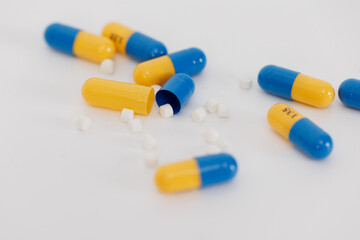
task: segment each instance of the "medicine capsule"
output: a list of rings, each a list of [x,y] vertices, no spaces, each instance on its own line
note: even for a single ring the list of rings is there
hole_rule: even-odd
[[[354,79],[348,79],[341,83],[341,84],[338,91],[339,97],[343,104],[349,107],[355,108],[356,109],[360,109],[360,80]]]
[[[330,136],[320,128],[308,119],[303,117],[302,115],[289,106],[285,104],[279,103],[271,107],[268,113],[267,119],[271,127],[282,136],[287,139],[299,149],[311,157],[315,159],[322,159],[326,157],[331,153],[333,144]]]
[[[49,25],[45,31],[45,39],[49,46],[55,49],[80,58],[95,62],[100,63],[105,59],[109,59],[113,58],[115,52],[115,48],[113,43],[108,39],[104,37],[95,35],[75,28],[60,24],[56,23]]]
[[[200,49],[194,48],[191,48],[184,50],[154,59],[138,64],[134,70],[133,76],[136,83],[146,86],[157,85],[163,85],[170,77],[176,73],[185,73],[191,76],[200,73],[204,68],[206,64],[206,58],[204,53]]]
[[[120,24],[113,22],[106,25],[103,29],[102,35],[112,40],[116,48],[116,51],[122,54],[125,54],[136,60],[141,61],[145,61],[154,58],[162,56],[167,54],[167,50],[164,44],[145,35],[135,31]]]
[[[265,91],[270,93],[287,99],[296,101],[316,107],[321,108],[326,107],[331,104],[334,98],[335,94],[333,87],[327,82],[311,77],[305,75],[291,70],[272,65],[269,65],[262,68],[258,76],[258,82],[261,88]]]
[[[237,164],[235,159],[230,154],[220,153],[222,154],[209,155],[201,157],[197,157],[192,159],[180,162],[164,165],[159,168],[158,169],[155,175],[155,182],[157,186],[162,192],[169,193],[177,192],[187,190],[195,189],[212,185],[228,181],[234,177],[237,171]]]
[[[133,110],[137,114],[148,115],[152,108],[154,100],[154,88],[133,84],[97,78],[89,78],[84,84],[82,88],[82,95],[86,102],[94,106],[115,110],[121,111],[125,108]]]

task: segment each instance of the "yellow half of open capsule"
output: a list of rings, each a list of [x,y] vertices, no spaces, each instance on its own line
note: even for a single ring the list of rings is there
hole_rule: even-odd
[[[322,108],[329,106],[332,102],[335,96],[335,92],[331,84],[325,81],[318,79],[299,73],[296,78],[293,84],[291,93],[291,97],[293,100],[317,107]]]
[[[156,173],[155,177],[155,181],[157,186],[162,192],[169,193],[200,188],[201,184],[200,174],[198,165],[196,159],[192,159],[184,161],[165,165],[159,168]]]
[[[292,127],[297,121],[303,118],[303,116],[286,104],[279,103],[272,106],[268,113],[268,114],[267,118],[270,125],[273,129],[286,139],[290,140],[289,139],[289,134]]]
[[[113,22],[108,24],[103,28],[103,30],[102,35],[107,38],[111,39],[114,43],[115,45],[116,51],[122,54],[126,54],[126,45],[129,39],[134,32],[135,31],[131,29],[120,24]]]
[[[147,61],[143,62],[136,66],[133,73],[134,81],[138,84],[146,86],[161,85],[165,84],[168,79],[175,74],[175,69],[173,64],[169,56],[163,56]]]
[[[104,37],[95,35],[84,31],[80,31],[77,35],[74,42],[73,49],[73,54],[78,57],[82,58],[99,63],[106,59],[112,59],[115,52],[114,44],[108,39]]]
[[[150,87],[143,86],[135,84],[127,83],[97,78],[92,78],[87,80],[84,84],[82,88],[82,95],[86,102],[94,106],[116,110],[120,111],[124,108],[131,109],[137,114],[148,115],[152,109],[154,98],[154,89]]]

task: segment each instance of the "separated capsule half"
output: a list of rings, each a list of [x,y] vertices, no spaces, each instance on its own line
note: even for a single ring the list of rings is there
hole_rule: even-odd
[[[332,102],[334,98],[335,92],[332,86],[328,82],[321,80],[290,70],[273,65],[269,65],[262,68],[258,76],[258,82],[261,88],[265,91],[270,93],[287,99],[296,101],[316,107],[321,108],[329,106]]]
[[[170,104],[173,110],[174,115],[175,114],[179,113],[182,108],[187,102],[193,94],[195,90],[195,86],[194,82],[190,76],[186,74],[180,73],[172,76],[165,84],[156,94],[156,101],[159,107],[166,104]]]
[[[148,115],[151,111],[153,105],[154,97],[154,90],[152,87],[148,87],[135,84],[127,83],[97,78],[89,78],[84,84],[82,88],[82,95],[86,102],[94,106],[104,108],[121,111],[123,110],[123,108],[131,109],[137,114]]]
[[[222,154],[210,155],[201,157],[197,157],[192,159],[180,162],[164,165],[159,168],[158,169],[155,175],[155,182],[157,186],[162,192],[169,193],[195,189],[213,185],[231,180],[236,175],[237,169],[237,164],[235,159],[230,154],[220,153]]]
[[[342,103],[347,106],[352,108],[359,109],[360,109],[360,80],[354,79],[348,79],[344,81],[343,81],[340,86],[338,91],[339,97]]]
[[[333,145],[331,137],[324,131],[308,119],[303,117],[302,115],[289,106],[285,104],[279,103],[271,107],[268,113],[267,119],[271,127],[282,136],[287,139],[299,149],[311,157],[315,159],[322,159],[326,157],[331,153]]]
[[[95,62],[100,63],[104,60],[113,58],[115,52],[115,48],[113,43],[109,39],[86,32],[79,29],[57,23],[49,25],[45,31],[45,39],[49,46],[59,51],[81,58],[91,61]]]
[[[112,40],[118,53],[125,54],[138,61],[144,61],[162,56],[167,54],[167,50],[164,44],[145,35],[141,33],[135,31],[125,26],[118,23],[113,22],[106,25],[103,29],[102,35]]]
[[[147,61],[138,64],[134,70],[133,76],[136,83],[147,86],[158,85],[163,85],[170,77],[176,73],[183,73],[187,74],[191,76],[195,75],[201,72],[204,68],[206,64],[206,58],[204,53],[200,49],[194,48],[191,48],[177,52],[164,56]]]

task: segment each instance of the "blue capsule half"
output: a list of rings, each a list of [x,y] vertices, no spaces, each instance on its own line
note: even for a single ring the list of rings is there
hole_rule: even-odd
[[[341,84],[338,91],[339,97],[342,103],[347,106],[352,108],[359,109],[360,109],[360,80],[354,79],[348,79],[341,83]]]

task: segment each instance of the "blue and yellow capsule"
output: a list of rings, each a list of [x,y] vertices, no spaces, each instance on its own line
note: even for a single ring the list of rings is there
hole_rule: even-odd
[[[113,22],[106,25],[103,29],[102,35],[112,40],[116,48],[117,52],[127,55],[136,60],[141,61],[146,61],[150,59],[156,58],[167,54],[167,50],[164,44],[141,33],[135,31],[125,26],[118,23]]]
[[[231,180],[235,175],[237,171],[237,164],[235,159],[230,154],[220,153],[222,154],[211,155],[200,157],[198,157],[180,162],[164,165],[159,168],[158,169],[155,175],[155,183],[160,190],[165,193],[170,193],[201,188]]]
[[[287,99],[296,101],[316,107],[321,108],[329,106],[332,102],[334,98],[335,94],[334,88],[328,82],[321,80],[290,70],[273,65],[269,65],[262,68],[258,76],[258,83],[263,90],[270,93]]]
[[[76,28],[71,27],[57,23],[49,25],[45,31],[45,39],[49,46],[55,49],[80,58],[95,62],[100,63],[105,59],[112,59],[115,53],[115,48],[113,43],[108,39],[104,37],[95,35],[81,30]]]
[[[133,74],[134,80],[137,84],[148,86],[157,85],[163,85],[170,77],[176,73],[183,73],[187,74],[191,76],[195,75],[201,72],[204,68],[206,64],[206,57],[204,53],[199,49],[195,48],[191,48],[184,50],[154,59],[140,63],[136,67]]]
[[[324,131],[312,122],[307,118],[305,118],[299,113],[289,106],[283,103],[279,103],[271,107],[268,113],[267,119],[271,127],[282,136],[289,141],[306,154],[315,159],[322,159],[326,157],[331,153],[333,145],[331,137]]]
[[[352,108],[359,109],[360,109],[360,80],[354,79],[348,79],[344,81],[343,81],[340,86],[338,92],[339,97],[342,103],[347,106]]]

